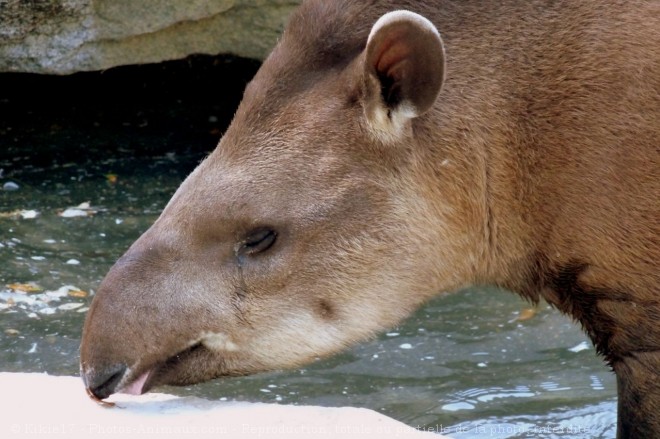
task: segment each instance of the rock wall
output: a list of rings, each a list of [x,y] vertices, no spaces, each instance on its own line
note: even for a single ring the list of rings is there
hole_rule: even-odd
[[[299,4],[300,0],[37,0],[0,0],[0,72],[28,72],[54,74],[67,74],[79,71],[101,70],[120,65],[149,63],[183,58],[191,54],[230,54],[262,60],[275,43],[291,11]]]

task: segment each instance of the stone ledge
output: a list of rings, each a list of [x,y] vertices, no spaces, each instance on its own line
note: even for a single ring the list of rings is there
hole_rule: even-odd
[[[364,439],[398,438],[403,439],[442,439],[446,437],[413,428],[377,412],[363,408],[303,406],[257,403],[215,401],[193,397],[177,397],[172,395],[151,393],[137,397],[126,395],[112,396],[115,407],[101,407],[90,400],[85,393],[81,379],[72,377],[55,377],[42,374],[0,373],[0,383],[3,389],[0,399],[6,421],[0,424],[0,436],[4,438],[75,437],[95,438],[142,439],[146,437],[177,437],[250,439],[260,437],[275,439],[351,439],[357,437]]]
[[[0,72],[26,72],[50,74],[68,74],[81,71],[102,70],[121,65],[150,63],[183,58],[192,54],[231,54],[248,58],[263,59],[277,41],[291,12],[301,0],[152,0],[148,9],[146,3],[129,0],[0,0]]]

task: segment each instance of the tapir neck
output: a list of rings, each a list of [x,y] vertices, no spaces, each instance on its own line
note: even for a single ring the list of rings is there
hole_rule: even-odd
[[[533,263],[535,244],[532,219],[527,215],[529,203],[533,203],[534,182],[524,172],[528,168],[524,131],[511,117],[516,105],[507,99],[508,90],[495,82],[482,84],[496,105],[486,105],[477,93],[473,94],[459,71],[448,79],[436,107],[426,123],[433,124],[433,143],[417,161],[433,176],[433,199],[440,200],[451,207],[452,214],[442,216],[447,207],[438,205],[436,210],[438,217],[455,222],[451,226],[453,239],[465,238],[460,257],[467,265],[461,268],[466,280],[463,285],[476,284],[495,284],[513,289],[528,282],[528,265]]]

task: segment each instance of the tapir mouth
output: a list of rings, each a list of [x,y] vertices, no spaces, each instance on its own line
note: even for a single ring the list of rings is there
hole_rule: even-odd
[[[190,373],[197,370],[194,366],[195,362],[207,363],[209,351],[199,342],[188,346],[181,351],[159,362],[138,362],[129,368],[123,363],[119,363],[109,366],[96,368],[82,365],[81,374],[86,387],[87,393],[92,399],[101,404],[106,404],[103,400],[116,393],[139,395],[144,394],[156,386],[165,384],[182,385],[201,381],[204,379],[195,379],[195,373]],[[178,377],[187,376],[185,382]]]
[[[147,392],[148,388],[145,385],[152,374],[154,369],[150,369],[138,376],[139,377],[128,384],[120,388],[119,393],[129,394],[134,395],[140,395]]]
[[[141,371],[136,374],[132,374],[137,378],[130,379],[124,384],[120,385],[118,389],[118,393],[136,395],[140,395],[146,393],[156,386],[168,384],[180,385],[189,383],[177,382],[169,382],[168,378],[176,370],[193,358],[199,357],[205,355],[206,348],[200,342],[186,348],[163,361],[147,367],[140,367]]]
[[[100,402],[113,394],[120,393],[135,395],[140,395],[148,392],[155,387],[163,385],[173,385],[177,386],[194,384],[223,376],[237,376],[255,372],[248,370],[233,370],[228,367],[229,363],[236,364],[229,359],[236,353],[226,348],[235,349],[235,345],[218,336],[204,336],[190,344],[177,353],[162,360],[144,359],[138,361],[129,367],[121,363],[97,369],[84,367],[82,373],[88,393],[93,400]],[[224,348],[221,353],[215,348],[220,346]]]

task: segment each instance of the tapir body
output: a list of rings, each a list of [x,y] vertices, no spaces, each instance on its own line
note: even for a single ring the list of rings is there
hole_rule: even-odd
[[[118,391],[142,393],[160,384],[187,384],[214,378],[295,366],[335,352],[398,322],[432,296],[474,284],[497,284],[536,302],[543,298],[580,322],[618,377],[620,437],[660,437],[660,173],[660,3],[656,1],[507,0],[503,1],[309,1],[293,14],[281,40],[247,88],[240,107],[217,149],[184,181],[158,219],[111,269],[95,296],[85,324],[81,349],[81,371],[89,393],[100,399]]]

